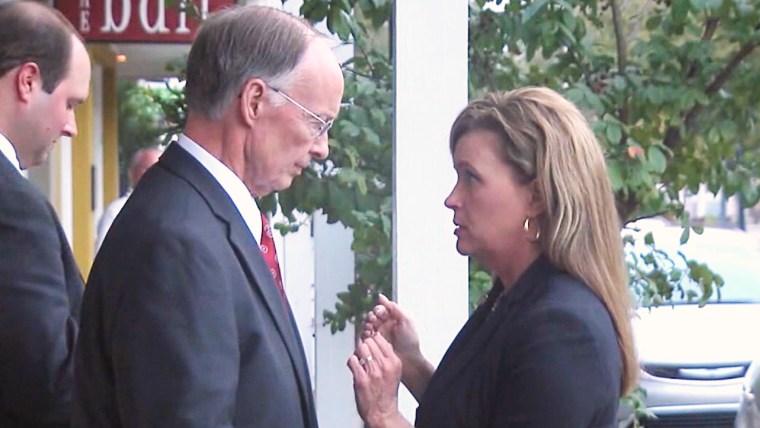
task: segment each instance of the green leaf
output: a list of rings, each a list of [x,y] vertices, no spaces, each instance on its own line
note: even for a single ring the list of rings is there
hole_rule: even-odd
[[[607,164],[608,172],[613,190],[618,191],[622,189],[624,185],[624,181],[621,172],[621,165],[618,160],[612,159],[608,159]]]
[[[338,35],[341,40],[348,40],[350,33],[350,28],[346,20],[346,16],[339,5],[333,4],[329,8],[329,13],[327,17],[327,26],[330,31]]]
[[[653,171],[659,173],[663,173],[667,166],[667,160],[664,153],[662,151],[658,146],[649,146],[647,153],[647,158],[650,166]]]
[[[692,230],[688,227],[685,227],[683,230],[681,235],[679,241],[681,245],[685,244],[688,240],[690,235],[690,230]]]
[[[525,25],[529,23],[539,11],[545,7],[550,0],[537,0],[531,2],[524,10],[522,16],[522,24]]]
[[[685,20],[688,14],[690,6],[690,0],[672,0],[670,4],[671,12],[671,17],[677,24]]]
[[[645,239],[645,244],[650,246],[654,245],[654,238],[652,232],[648,232],[645,236],[644,241]]]
[[[607,122],[606,133],[607,138],[610,143],[613,144],[619,143],[622,137],[622,132],[620,127],[617,123],[613,122]]]

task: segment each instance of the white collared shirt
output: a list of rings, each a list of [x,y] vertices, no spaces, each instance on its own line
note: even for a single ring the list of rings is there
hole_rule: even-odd
[[[214,178],[221,186],[231,199],[233,203],[241,215],[258,245],[262,231],[261,213],[254,199],[241,179],[231,170],[219,160],[212,155],[202,147],[182,133],[176,143],[185,150],[201,164]]]
[[[23,175],[17,156],[17,153],[14,147],[7,138],[7,137],[0,132],[0,151],[11,163],[19,173]]]

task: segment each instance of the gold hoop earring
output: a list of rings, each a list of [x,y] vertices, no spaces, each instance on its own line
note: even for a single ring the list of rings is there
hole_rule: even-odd
[[[524,220],[523,228],[526,233],[530,233],[530,218],[526,216],[525,222]],[[537,242],[539,239],[541,234],[540,229],[537,224],[536,226],[536,233],[534,239],[533,237],[533,242]]]

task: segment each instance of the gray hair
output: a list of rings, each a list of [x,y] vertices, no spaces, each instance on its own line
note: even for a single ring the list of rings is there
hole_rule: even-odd
[[[225,9],[210,16],[201,26],[188,57],[185,92],[188,110],[217,120],[233,99],[238,96],[242,87],[247,80],[256,77],[279,89],[291,84],[297,77],[294,71],[305,51],[309,40],[317,34],[308,22],[273,8],[258,6],[245,6]]]

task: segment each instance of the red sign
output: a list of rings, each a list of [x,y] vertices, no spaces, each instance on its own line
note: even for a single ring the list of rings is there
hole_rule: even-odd
[[[79,0],[55,0],[55,7],[69,19],[87,41],[120,42],[156,42],[160,43],[173,42],[187,43],[192,41],[199,24],[199,17],[206,17],[208,13],[229,5],[235,4],[235,0]],[[187,4],[183,8],[180,4]]]

